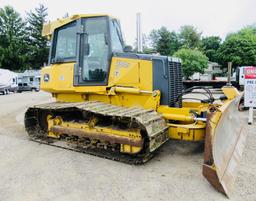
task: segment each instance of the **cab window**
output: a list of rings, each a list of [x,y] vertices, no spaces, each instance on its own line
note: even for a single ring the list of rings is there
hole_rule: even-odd
[[[119,26],[119,25],[116,20],[111,20],[110,25],[111,40],[112,44],[112,48],[113,52],[123,52],[123,47],[122,43],[121,32]]]
[[[75,60],[76,56],[76,22],[73,22],[60,28],[55,31],[54,40],[54,48],[52,57],[52,61],[55,62],[62,62],[68,60]]]

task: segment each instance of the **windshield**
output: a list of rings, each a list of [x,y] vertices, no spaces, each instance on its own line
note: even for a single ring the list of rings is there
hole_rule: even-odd
[[[55,48],[53,51],[52,60],[56,62],[64,61],[69,60],[74,60],[76,57],[76,22],[73,22],[69,24],[60,28],[61,29],[56,30],[54,38]]]

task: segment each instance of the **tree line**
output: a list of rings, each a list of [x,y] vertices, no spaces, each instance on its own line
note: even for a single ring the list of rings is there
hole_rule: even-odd
[[[46,6],[40,5],[31,11],[26,13],[26,17],[22,18],[21,15],[10,6],[6,6],[0,9],[0,68],[8,69],[14,71],[21,71],[27,69],[40,69],[47,60],[48,56],[48,52],[47,39],[41,36],[42,28],[48,14]]]
[[[219,63],[222,67],[226,67],[228,62],[232,62],[234,67],[250,65],[256,65],[256,25],[247,26],[236,32],[227,35],[224,41],[218,36],[213,36],[203,37],[201,32],[199,32],[194,26],[186,25],[180,28],[179,32],[169,31],[166,27],[162,27],[159,29],[152,30],[149,36],[145,40],[143,49],[144,53],[159,53],[162,55],[176,56],[182,59],[183,72],[186,77],[193,75],[193,73],[198,72],[203,73],[204,69],[207,68],[208,61]],[[149,43],[149,45],[145,44]]]
[[[232,62],[234,66],[251,65],[256,65],[256,25],[248,26],[234,33],[228,34],[223,42],[219,36],[213,36],[203,37],[201,32],[198,31],[196,27],[190,25],[180,26],[180,30],[177,32],[169,30],[164,26],[159,29],[153,29],[148,37],[144,37],[143,53],[158,53],[162,55],[173,56],[178,57],[182,59],[183,73],[187,78],[196,72],[203,73],[204,69],[207,68],[208,61],[216,62],[225,67],[228,62]],[[22,19],[21,15],[10,6],[6,6],[0,9],[0,68],[4,68],[16,71],[21,71],[27,69],[40,69],[48,59],[48,54],[49,48],[47,39],[41,36],[42,28],[48,15],[47,9],[44,5],[40,5],[28,13]]]

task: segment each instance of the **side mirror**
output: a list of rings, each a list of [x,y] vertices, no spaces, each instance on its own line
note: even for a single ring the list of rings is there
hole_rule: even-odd
[[[132,46],[125,46],[123,50],[125,52],[132,52],[133,49]]]

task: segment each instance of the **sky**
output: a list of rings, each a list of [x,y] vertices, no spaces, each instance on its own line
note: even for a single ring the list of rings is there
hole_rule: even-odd
[[[32,10],[41,3],[47,7],[48,7],[48,20],[52,21],[63,17],[67,13],[70,15],[81,13],[86,14],[99,13],[110,14],[120,19],[121,24],[125,40],[128,45],[133,45],[136,37],[136,13],[140,11],[142,22],[142,32],[145,34],[149,34],[152,29],[156,29],[165,26],[171,31],[179,31],[180,26],[185,25],[192,25],[197,27],[198,31],[202,32],[203,36],[217,35],[224,39],[227,34],[238,30],[244,27],[244,26],[256,23],[256,16],[255,12],[256,4],[256,0],[68,0],[31,0],[27,1],[17,0],[0,0],[0,8],[6,5],[10,5],[23,16],[29,11]]]

